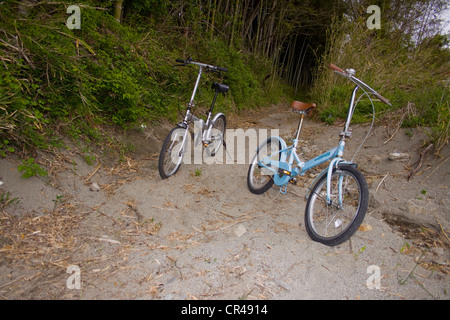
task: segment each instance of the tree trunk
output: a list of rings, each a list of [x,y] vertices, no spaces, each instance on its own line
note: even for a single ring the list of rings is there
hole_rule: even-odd
[[[258,53],[259,43],[260,34],[261,30],[261,24],[263,13],[262,15],[263,10],[264,2],[265,1],[261,0],[259,9],[259,13],[257,17],[257,25],[255,33],[254,48],[254,52],[257,53]]]
[[[239,6],[240,0],[236,0],[234,13],[233,16],[232,26],[230,34],[229,43],[229,47],[231,47],[233,46],[233,42],[235,30],[236,27],[238,14],[239,10]]]
[[[114,17],[117,22],[121,23],[122,14],[123,0],[117,0],[115,3],[114,13]]]
[[[214,4],[213,4],[211,16],[210,29],[210,37],[212,38],[214,34],[215,20],[216,11],[217,7],[217,0],[214,0]]]

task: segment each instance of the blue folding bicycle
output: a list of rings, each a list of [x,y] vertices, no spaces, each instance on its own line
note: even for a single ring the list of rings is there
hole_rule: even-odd
[[[250,191],[255,194],[262,194],[271,188],[274,184],[280,188],[280,192],[285,194],[289,183],[296,183],[296,176],[302,176],[307,171],[329,160],[329,166],[319,174],[306,194],[307,201],[305,212],[305,227],[311,239],[329,246],[334,246],[342,243],[350,238],[357,230],[363,221],[368,207],[369,193],[366,180],[353,161],[347,161],[342,158],[344,151],[346,139],[351,137],[350,123],[356,106],[360,99],[364,96],[368,97],[374,110],[372,98],[374,96],[384,103],[391,105],[390,101],[385,98],[355,76],[355,70],[351,69],[344,70],[330,63],[329,68],[353,82],[356,86],[352,92],[344,129],[340,134],[338,146],[308,161],[302,161],[297,154],[300,133],[305,116],[317,106],[313,103],[305,103],[294,100],[291,105],[293,111],[301,115],[297,130],[292,141],[292,145],[288,147],[284,139],[278,136],[272,136],[262,143],[257,149],[248,171],[247,184]],[[359,88],[364,92],[356,101],[356,95]]]

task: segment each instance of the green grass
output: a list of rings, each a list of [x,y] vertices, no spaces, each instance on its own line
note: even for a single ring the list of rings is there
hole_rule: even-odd
[[[268,88],[262,83],[263,75],[270,72],[271,65],[269,61],[239,52],[219,38],[202,37],[200,33],[189,38],[175,29],[158,31],[158,26],[131,17],[121,25],[106,11],[87,6],[81,8],[82,21],[81,30],[70,30],[64,25],[67,18],[65,3],[49,2],[33,7],[30,17],[19,16],[16,2],[4,2],[0,14],[0,55],[3,59],[0,65],[0,142],[0,155],[5,156],[14,149],[49,148],[59,135],[67,136],[76,141],[81,139],[88,143],[100,143],[105,138],[101,131],[104,126],[114,126],[121,130],[126,130],[142,123],[151,123],[165,118],[175,122],[189,99],[197,74],[195,68],[175,68],[176,59],[190,56],[195,60],[228,68],[230,72],[222,74],[204,74],[196,102],[202,108],[208,108],[214,92],[209,89],[213,81],[222,81],[231,87],[224,99],[218,99],[215,111],[229,113],[252,107],[271,104],[283,97],[285,88],[281,83]],[[12,47],[23,47],[22,54]]]
[[[332,63],[344,69],[351,68],[356,69],[356,76],[387,98],[392,102],[392,108],[380,102],[374,102],[376,118],[380,119],[393,113],[405,114],[402,125],[406,127],[426,126],[432,128],[432,134],[430,138],[436,145],[436,151],[448,142],[449,130],[448,80],[445,75],[450,59],[450,51],[447,40],[443,36],[437,35],[428,39],[417,45],[409,42],[393,32],[378,31],[370,30],[365,26],[365,21],[355,21],[349,24],[344,21],[331,26],[328,38],[328,47],[325,54],[321,59],[321,66],[317,71],[314,85],[311,91],[312,100],[318,104],[318,119],[330,123],[346,118],[350,96],[354,86],[349,80],[345,79],[327,68],[328,64]],[[372,121],[372,106],[366,98],[358,103],[353,118],[353,123]]]

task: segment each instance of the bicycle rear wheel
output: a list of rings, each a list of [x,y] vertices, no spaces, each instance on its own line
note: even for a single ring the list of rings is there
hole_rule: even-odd
[[[306,205],[305,214],[305,226],[309,235],[313,240],[329,246],[335,246],[347,240],[356,232],[363,220],[367,210],[368,204],[369,193],[366,181],[363,175],[354,167],[347,165],[343,165],[333,169],[330,188],[330,201],[327,201],[327,175],[323,175],[315,184],[312,188]]]
[[[175,174],[178,170],[182,162],[184,154],[186,150],[185,146],[187,143],[187,139],[188,129],[185,128],[175,127],[169,133],[165,139],[159,155],[158,167],[161,178],[166,179]]]
[[[261,194],[265,192],[271,188],[274,183],[273,179],[274,171],[262,166],[260,161],[268,162],[270,160],[280,161],[280,154],[281,146],[280,141],[270,138],[259,146],[257,151],[249,167],[247,178],[247,184],[250,191],[255,194]]]
[[[206,155],[210,157],[214,157],[217,153],[218,152],[220,147],[222,146],[225,134],[226,123],[226,119],[224,115],[220,115],[211,125],[211,130],[210,137],[211,139],[209,143],[205,148]]]

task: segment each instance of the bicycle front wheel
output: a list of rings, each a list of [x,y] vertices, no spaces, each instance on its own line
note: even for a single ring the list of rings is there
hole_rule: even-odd
[[[277,168],[273,168],[274,170],[269,169],[270,164],[270,160],[280,161],[280,154],[281,146],[280,141],[270,138],[259,146],[257,151],[251,163],[248,171],[247,180],[247,184],[250,191],[255,194],[261,194],[265,192],[271,188],[274,185],[273,176]]]
[[[347,240],[356,232],[363,220],[367,210],[369,194],[367,183],[363,175],[354,167],[347,165],[342,165],[337,168],[333,168],[330,187],[330,199],[327,199],[327,175],[323,175],[315,184],[312,188],[309,198],[306,205],[305,216],[305,226],[309,235],[313,240],[329,246],[334,246],[342,243]]]
[[[182,162],[185,151],[188,137],[188,129],[185,128],[175,127],[169,133],[165,139],[159,156],[158,167],[161,178],[166,179],[175,174],[178,170]]]

